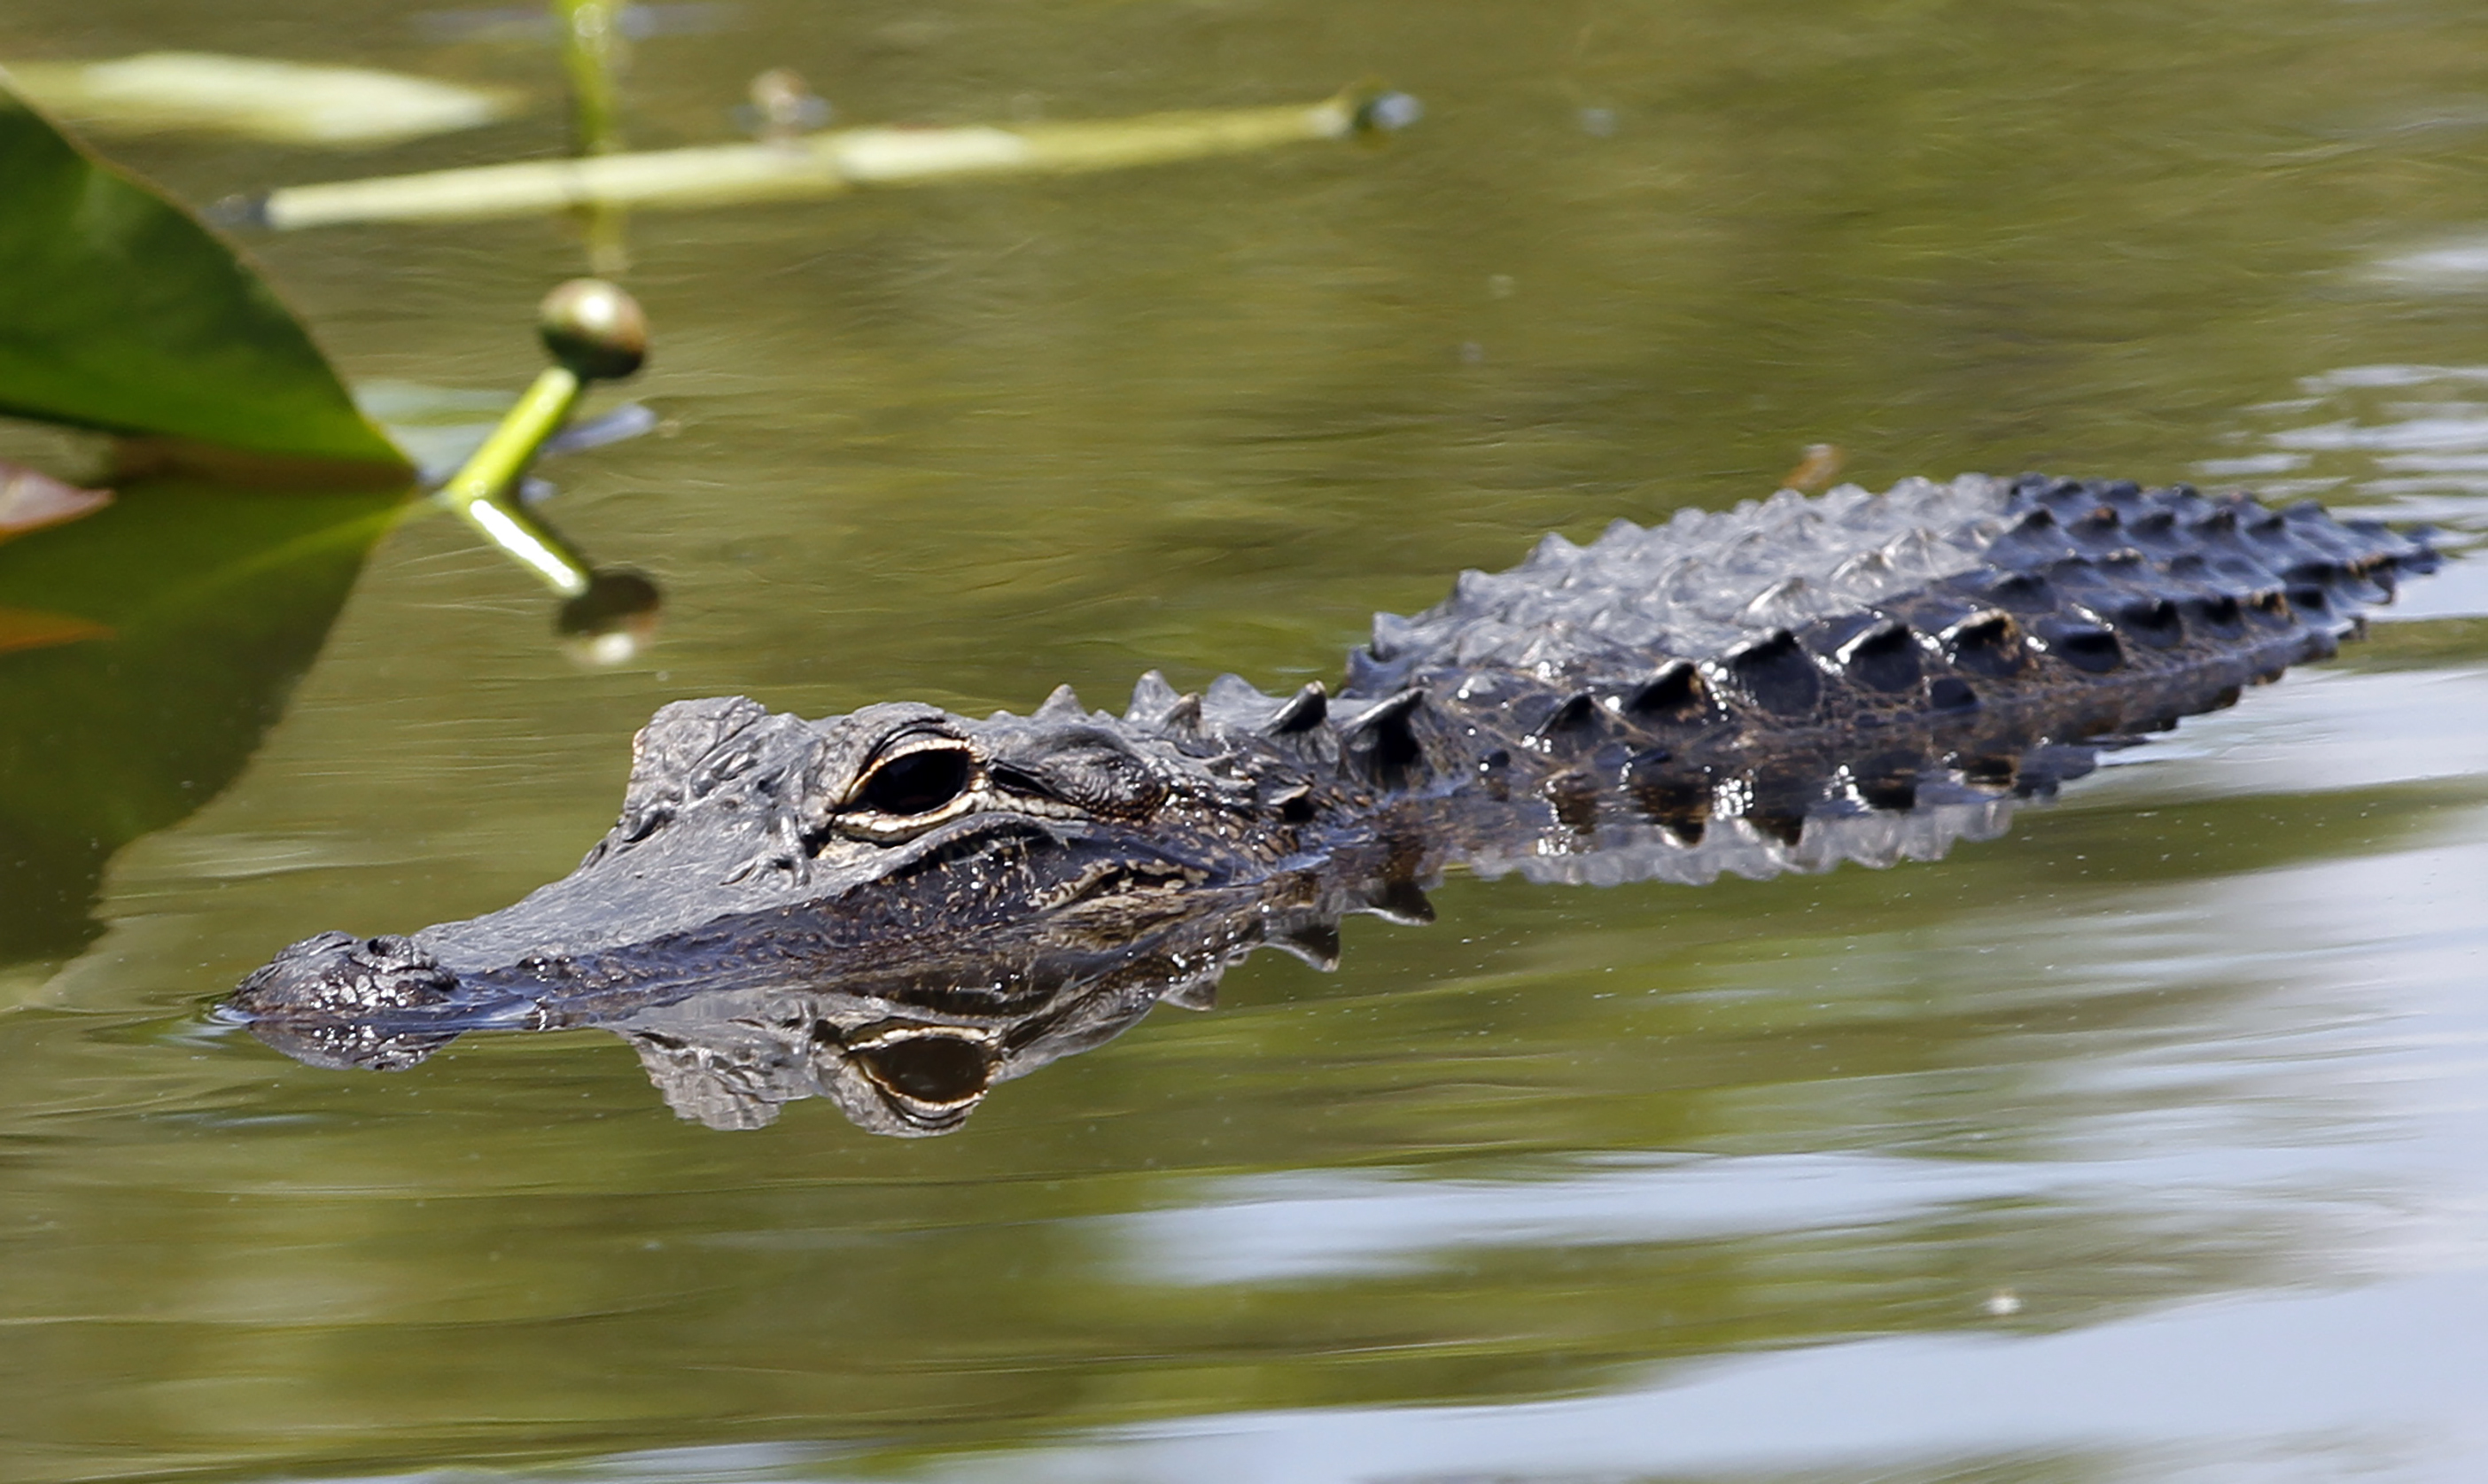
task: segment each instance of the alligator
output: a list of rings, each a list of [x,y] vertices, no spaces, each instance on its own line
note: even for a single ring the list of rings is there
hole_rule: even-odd
[[[2234,493],[2029,475],[1778,495],[1646,528],[1621,520],[1586,546],[1550,534],[1513,570],[1462,573],[1449,600],[1413,618],[1380,614],[1336,692],[1317,683],[1273,696],[1230,674],[1190,694],[1148,672],[1120,715],[1088,709],[1064,686],[1031,713],[974,719],[905,702],[807,721],[737,696],[668,704],[636,735],[621,816],[571,875],[498,911],[397,937],[326,933],[296,942],[243,981],[216,1013],[315,1065],[404,1068],[470,1030],[603,1026],[628,1038],[677,1112],[721,1128],[756,1127],[796,1098],[825,1096],[864,1129],[908,1135],[955,1130],[995,1083],[1112,1038],[1160,1002],[1205,1007],[1226,966],[1265,945],[1329,965],[1346,913],[1428,921],[1425,890],[1450,869],[1551,882],[1703,881],[1939,856],[1957,840],[1997,834],[2014,805],[2091,770],[2101,749],[2131,743],[2336,649],[2406,575],[2439,561],[2429,537]]]

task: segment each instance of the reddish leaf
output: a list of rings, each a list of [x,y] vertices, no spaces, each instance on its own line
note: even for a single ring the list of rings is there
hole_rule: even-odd
[[[30,609],[0,608],[0,653],[52,647],[89,640],[112,638],[115,631],[107,626],[71,615]]]
[[[24,466],[0,462],[0,540],[77,518],[90,514],[112,501],[111,490],[81,489]]]

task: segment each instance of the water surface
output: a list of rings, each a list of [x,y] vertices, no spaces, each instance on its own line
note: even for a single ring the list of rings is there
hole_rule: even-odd
[[[2420,0],[2135,5],[1307,4],[1292,0],[810,5],[743,0],[711,27],[647,41],[631,84],[639,143],[719,138],[751,71],[792,64],[851,121],[1075,117],[1314,97],[1375,73],[1426,99],[1428,120],[1386,149],[1324,148],[1090,179],[975,185],[636,221],[632,279],[660,333],[642,395],[665,432],[564,462],[555,516],[592,552],[653,572],[672,597],[663,641],[630,666],[583,672],[550,643],[547,601],[442,519],[391,531],[240,775],[175,826],[140,835],[0,973],[0,1476],[766,1480],[2466,1480],[2488,1469],[2488,570],[2458,560],[2344,655],[2116,763],[1938,863],[1691,888],[1452,881],[1427,929],[1355,920],[1335,974],[1264,954],[1230,973],[1213,1013],[1161,1009],[1115,1044],[1004,1087],[950,1138],[873,1140],[816,1102],[746,1134],[678,1122],[610,1037],[470,1038],[400,1076],[316,1071],[205,1022],[202,1007],[279,944],[327,926],[392,932],[495,908],[569,867],[612,818],[634,728],[666,699],[741,692],[810,715],[892,697],[1025,710],[1064,680],[1103,703],[1154,664],[1187,686],[1232,668],[1269,688],[1331,675],[1372,609],[1424,606],[1462,565],[1508,566],[1538,535],[1764,494],[1811,441],[1843,444],[1856,479],[2038,468],[2238,483],[2470,531],[2488,493],[2488,58],[2470,10]],[[0,23],[7,56],[99,56],[174,45],[383,65],[545,90],[535,113],[489,130],[354,156],[167,140],[115,152],[189,201],[283,182],[554,151],[550,58],[378,5],[20,3]],[[254,247],[355,380],[513,389],[534,371],[528,308],[582,253],[559,222],[305,233]]]

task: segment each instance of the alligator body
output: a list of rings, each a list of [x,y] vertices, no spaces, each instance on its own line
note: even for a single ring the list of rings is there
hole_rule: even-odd
[[[631,1039],[677,1111],[726,1128],[764,1123],[794,1097],[828,1096],[865,1128],[915,1134],[954,1128],[993,1083],[1112,1036],[1161,1000],[1203,1005],[1227,963],[1268,944],[1327,964],[1345,912],[1424,920],[1423,888],[1449,868],[1584,882],[1747,876],[1937,856],[1956,839],[1997,833],[2012,803],[2090,769],[2097,751],[2233,701],[2243,687],[2332,652],[2401,575],[2435,564],[2427,540],[2298,507],[2104,481],[1963,479],[1773,499],[1644,528],[1621,522],[1586,547],[1551,536],[1511,572],[1463,574],[1447,602],[1410,620],[1381,614],[1342,686],[1270,696],[1229,675],[1189,695],[1147,674],[1122,715],[1086,710],[1066,687],[1031,714],[973,719],[899,703],[808,722],[738,698],[670,704],[637,737],[621,818],[574,873],[498,912],[397,938],[312,937],[247,978],[219,1011],[288,1052],[318,1064],[402,1067],[471,1029],[604,1025]]]

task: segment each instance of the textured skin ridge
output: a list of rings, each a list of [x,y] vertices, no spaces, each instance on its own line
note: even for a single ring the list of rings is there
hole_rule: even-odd
[[[2245,598],[2296,586],[2349,603],[2380,602],[2389,591],[2360,579],[2397,561],[2425,561],[2425,546],[2370,523],[2342,525],[2309,503],[2279,514],[2244,495],[2211,499],[2185,486],[2145,491],[2132,483],[1965,475],[1944,486],[1912,478],[1877,496],[1852,485],[1812,499],[1788,491],[1722,513],[1685,512],[1651,529],[1619,521],[1588,547],[1549,535],[1524,564],[1501,574],[1463,573],[1449,600],[1411,619],[1377,614],[1372,642],[1352,661],[1348,695],[1388,694],[1426,673],[1494,667],[1568,676],[1614,678],[1664,658],[1707,658],[1769,631],[1892,608],[1951,578],[2050,574],[2063,561],[2086,564],[2090,571],[2053,573],[2070,580],[2065,616],[2083,600]],[[1952,589],[1974,601],[1983,594],[1976,583]]]
[[[1788,490],[1719,513],[1685,510],[1664,524],[1646,528],[1619,519],[1586,547],[1549,533],[1522,565],[1502,573],[1463,572],[1450,600],[1412,619],[1379,613],[1368,653],[1377,665],[1369,684],[1392,690],[1405,676],[1429,668],[1550,665],[1566,669],[1634,662],[1654,656],[1712,653],[1753,633],[1872,605],[1938,578],[1974,569],[2002,526],[2011,486],[1984,476],[1965,475],[1945,485],[1910,478],[1880,495],[1851,485],[1811,499]]]
[[[1707,881],[1939,857],[1954,840],[2000,833],[2015,796],[2046,792],[2093,767],[2093,747],[2164,729],[2304,660],[2329,657],[2403,573],[2428,570],[2437,559],[2424,539],[2333,518],[2310,501],[2276,512],[2251,497],[2113,481],[1965,475],[1944,484],[1910,479],[1879,495],[1851,486],[1812,499],[1787,491],[1721,513],[1686,512],[1654,528],[1619,521],[1587,546],[1550,535],[1515,569],[1461,574],[1450,599],[1413,619],[1377,615],[1372,645],[1350,655],[1348,683],[1327,707],[1318,686],[1282,699],[1222,675],[1197,703],[1148,674],[1119,724],[1192,746],[1205,740],[1348,782],[1337,812],[1371,810],[1395,789],[1492,796],[1497,817],[1441,826],[1442,852],[1479,873],[1554,882]],[[1378,718],[1398,733],[1399,767],[1381,767]],[[1066,691],[1048,705],[1077,713]]]

